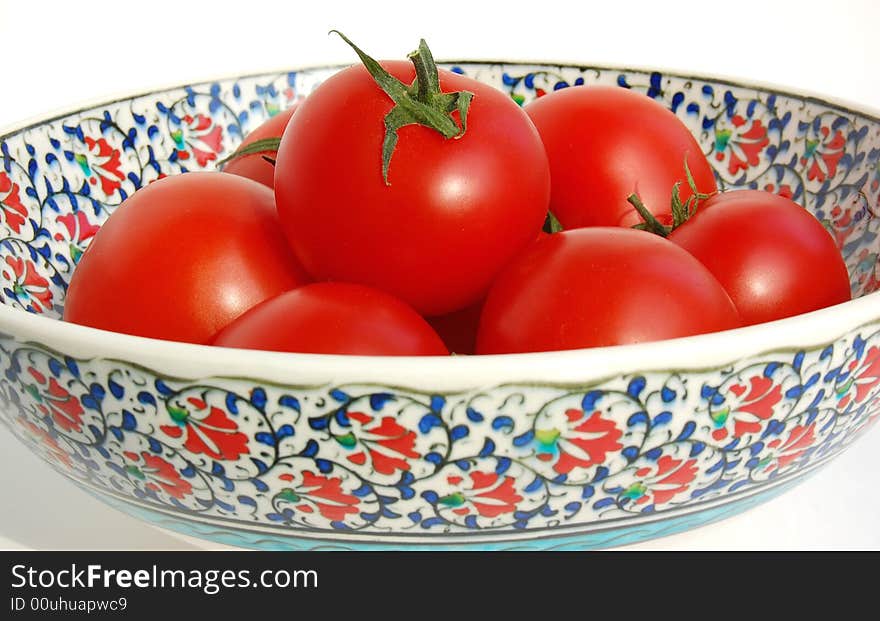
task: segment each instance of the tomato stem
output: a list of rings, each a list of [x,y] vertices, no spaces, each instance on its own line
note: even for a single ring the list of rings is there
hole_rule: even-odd
[[[548,210],[542,230],[547,233],[550,234],[556,233],[562,231],[564,228],[561,223],[554,214]]]
[[[222,166],[235,159],[249,155],[256,154],[264,154],[277,153],[280,143],[280,137],[274,137],[257,140],[247,145],[235,150],[232,154],[218,162],[218,166]]]
[[[685,176],[692,195],[686,201],[682,201],[680,193],[681,181],[677,181],[673,186],[671,198],[671,204],[672,226],[664,225],[647,209],[636,192],[630,195],[627,200],[636,210],[642,218],[643,222],[632,227],[644,230],[666,237],[674,230],[683,224],[694,215],[700,202],[713,195],[700,192],[687,163],[687,156],[685,156],[684,165]]]
[[[390,162],[398,141],[398,130],[407,125],[420,125],[436,131],[446,138],[460,138],[466,132],[468,110],[474,95],[468,91],[441,92],[438,71],[432,55],[424,39],[420,41],[418,49],[407,55],[416,70],[416,77],[411,85],[406,85],[386,71],[376,60],[369,56],[338,30],[330,30],[344,40],[355,52],[376,83],[395,104],[384,118],[385,132],[382,149],[382,174],[385,185],[390,185],[388,178]],[[452,116],[457,110],[459,114],[460,126]]]
[[[643,222],[632,227],[659,235],[663,237],[667,237],[673,228],[665,225],[664,225],[650,212],[641,200],[637,193],[632,193],[627,197],[627,201],[633,206],[642,218]]]

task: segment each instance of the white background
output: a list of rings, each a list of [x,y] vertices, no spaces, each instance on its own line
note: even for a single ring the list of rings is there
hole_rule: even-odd
[[[880,109],[880,36],[880,4],[869,0],[803,1],[738,0],[734,2],[684,1],[517,2],[423,1],[432,11],[416,8],[419,2],[307,2],[303,3],[241,0],[236,3],[153,0],[139,2],[0,0],[0,127],[90,100],[95,101],[124,93],[212,77],[326,62],[352,62],[352,53],[338,38],[326,36],[329,29],[338,27],[375,57],[404,57],[425,36],[438,58],[482,58],[567,61],[673,69],[757,80],[802,89]],[[880,549],[880,430],[874,429],[841,457],[792,491],[743,515],[696,531],[630,547],[638,549]],[[0,428],[0,548],[97,548],[176,549],[190,546],[106,507],[73,486],[17,444],[5,428]]]

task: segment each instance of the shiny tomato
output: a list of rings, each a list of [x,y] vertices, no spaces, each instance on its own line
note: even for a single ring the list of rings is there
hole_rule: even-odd
[[[195,172],[161,179],[139,190],[118,207],[96,235],[74,271],[67,295],[64,318],[74,323],[140,336],[204,344],[208,343],[219,329],[259,302],[309,281],[289,248],[277,222],[272,191],[251,179],[219,172]]]
[[[227,162],[222,167],[223,172],[244,176],[259,182],[271,188],[274,184],[274,165],[265,158],[274,159],[277,153],[277,148],[267,148],[258,152],[250,152],[240,155],[235,155]],[[294,102],[290,107],[269,118],[246,136],[236,151],[241,151],[257,143],[271,139],[280,139],[292,115],[296,109],[298,102]]]
[[[685,160],[700,194],[709,194],[717,190],[713,172],[700,147],[689,130],[670,110],[643,94],[615,86],[577,86],[558,90],[538,98],[524,108],[540,133],[550,162],[552,189],[550,209],[566,229],[588,226],[631,226],[642,221],[626,198],[631,194],[638,193],[642,201],[662,224],[672,223],[671,200],[675,184],[679,183],[680,198],[686,202],[693,194],[687,180]]]
[[[493,354],[560,350],[644,342],[718,331],[738,327],[741,321],[730,298],[712,274],[690,254],[662,237],[646,232],[618,227],[593,227],[560,232],[538,242],[503,271],[491,288],[481,317],[477,341],[477,354]]]
[[[737,190],[714,195],[701,204],[692,217],[669,234],[669,239],[688,251],[705,265],[727,290],[746,325],[780,319],[837,304],[851,299],[849,276],[840,251],[828,231],[811,214],[789,199],[767,192],[756,190]]]
[[[424,315],[439,315],[466,307],[481,298],[500,269],[537,236],[546,214],[550,192],[548,163],[538,133],[520,107],[503,92],[459,74],[440,70],[437,90],[428,99],[437,105],[445,97],[460,97],[462,92],[473,93],[465,119],[459,108],[445,113],[447,134],[414,122],[399,127],[390,159],[385,156],[390,139],[387,127],[408,113],[385,92],[364,66],[353,66],[328,78],[300,105],[282,139],[277,158],[275,188],[279,215],[293,249],[307,271],[317,280],[356,282],[383,289],[407,302]],[[388,77],[406,90],[416,77],[414,67],[406,62],[384,62]],[[422,104],[409,102],[410,109]]]
[[[448,355],[448,351],[439,336],[411,307],[386,293],[361,285],[342,283],[313,283],[270,299],[249,310],[219,333],[214,341],[214,345],[239,348],[306,353],[373,355]]]

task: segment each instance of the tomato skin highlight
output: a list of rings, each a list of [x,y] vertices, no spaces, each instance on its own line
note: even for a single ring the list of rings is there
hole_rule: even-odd
[[[334,282],[310,284],[265,301],[246,312],[218,334],[213,344],[219,346],[286,352],[394,356],[448,355],[448,351],[439,336],[411,307],[386,293],[361,285]]]
[[[694,335],[739,327],[741,322],[732,301],[716,279],[691,255],[662,237],[641,231],[616,227],[592,227],[559,232],[541,240],[503,271],[491,288],[481,317],[477,341],[477,354],[492,354],[548,351],[636,343]]]
[[[460,75],[441,70],[438,75],[443,92],[467,90],[475,94],[468,113],[466,134],[448,140],[434,130],[413,124],[402,128],[390,164],[387,186],[382,177],[383,120],[394,104],[362,66],[353,66],[330,77],[302,103],[283,136],[276,165],[275,190],[279,214],[292,248],[308,272],[317,280],[356,282],[386,290],[413,306],[421,315],[439,315],[466,307],[481,298],[500,269],[533,240],[541,228],[549,201],[549,166],[539,136],[524,112],[504,93]],[[402,60],[381,63],[391,74],[409,84],[415,76],[412,65]]]
[[[135,192],[106,220],[74,270],[67,296],[63,319],[74,323],[139,336],[201,344],[207,344],[218,331],[250,307],[270,297],[310,281],[297,262],[279,228],[271,190],[250,179],[218,172],[193,172],[161,179]]]
[[[222,166],[222,171],[228,173],[250,178],[272,188],[274,187],[274,172],[275,166],[263,157],[267,156],[274,159],[276,152],[267,152],[242,155],[230,160]],[[269,138],[280,138],[300,102],[294,102],[290,107],[269,118],[248,134],[238,148],[241,149],[257,141]]]
[[[849,275],[844,261],[830,233],[805,209],[787,198],[760,190],[735,190],[718,194],[702,202],[694,215],[670,234],[669,239],[695,256],[714,274],[729,293],[746,326],[792,316],[841,303],[851,299]]]
[[[664,224],[671,224],[671,199],[675,183],[680,181],[679,192],[683,202],[693,194],[687,182],[685,160],[699,191],[708,194],[717,190],[714,173],[699,145],[689,130],[670,110],[643,94],[622,87],[590,85],[570,87],[554,91],[536,99],[525,106],[525,110],[539,131],[550,162],[552,189],[550,209],[566,229],[590,226],[632,226],[643,221],[626,199],[631,193],[638,193],[646,207]]]

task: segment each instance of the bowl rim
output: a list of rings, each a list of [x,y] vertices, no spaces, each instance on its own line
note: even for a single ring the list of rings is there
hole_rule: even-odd
[[[209,377],[244,379],[280,384],[289,383],[292,375],[307,370],[309,376],[353,378],[363,385],[382,384],[427,394],[419,386],[454,386],[463,392],[486,384],[479,379],[489,374],[505,385],[529,380],[563,388],[597,384],[623,374],[654,371],[680,372],[718,369],[743,358],[783,352],[796,352],[830,345],[851,331],[875,323],[880,324],[880,290],[843,303],[788,318],[717,332],[634,344],[527,353],[449,356],[372,356],[279,352],[202,345],[137,336],[74,324],[0,304],[0,328],[15,335],[31,335],[20,346],[35,346],[63,355],[125,362],[146,359],[164,361],[203,372],[165,375],[163,363],[146,366],[159,376],[185,380]],[[47,348],[47,343],[72,345],[62,349],[89,350],[93,355]],[[205,375],[207,367],[225,370]]]
[[[657,72],[663,75],[685,79],[712,82],[729,86],[755,89],[774,94],[803,99],[807,103],[815,103],[837,108],[880,122],[880,101],[876,106],[793,85],[778,83],[722,73],[716,74],[706,74],[670,67],[605,63],[592,63],[572,60],[497,58],[472,58],[451,57],[435,59],[438,65],[521,65],[525,67],[540,66],[570,69],[649,73]],[[46,111],[0,127],[0,139],[4,139],[31,128],[61,119],[81,111],[189,86],[240,79],[249,79],[268,75],[344,69],[357,63],[339,62],[320,62],[312,64],[303,64],[292,66],[278,66],[242,73],[220,73],[188,80],[156,84],[148,87],[100,95]]]
[[[94,352],[94,357],[115,360],[147,359],[180,362],[194,369],[206,367],[239,370],[233,377],[263,379],[268,375],[281,381],[289,381],[291,372],[308,368],[310,376],[376,377],[395,378],[395,385],[416,387],[425,384],[425,378],[445,380],[439,383],[460,387],[482,385],[486,367],[491,367],[491,375],[503,380],[540,378],[557,385],[595,383],[627,372],[657,370],[673,371],[718,368],[738,359],[783,351],[795,351],[830,344],[854,330],[880,320],[880,290],[830,307],[779,320],[718,332],[636,344],[529,353],[452,356],[368,356],[294,353],[228,348],[147,338],[73,324],[0,304],[0,327],[16,335],[27,335],[22,344],[63,343],[80,358],[79,349]],[[511,65],[645,73],[658,72],[669,76],[759,90],[832,107],[880,123],[880,109],[798,88],[722,75],[700,75],[674,69],[546,60],[496,59],[442,59],[437,62],[444,65]],[[344,69],[353,63],[320,63],[221,76],[153,87],[109,97],[100,97],[27,119],[0,129],[0,141],[19,133],[94,108],[180,88],[213,82],[289,73]],[[180,378],[193,378],[193,373],[179,373]],[[231,377],[222,372],[211,377]],[[708,358],[705,352],[720,352]],[[559,382],[560,370],[567,370]]]

